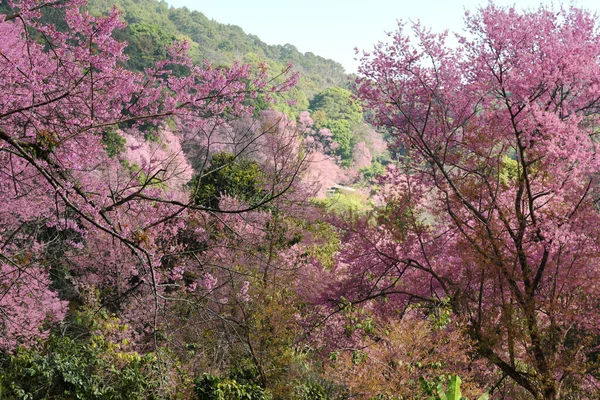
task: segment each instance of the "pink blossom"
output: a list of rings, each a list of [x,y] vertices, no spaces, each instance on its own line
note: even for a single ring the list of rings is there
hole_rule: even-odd
[[[209,291],[213,290],[216,287],[217,283],[217,278],[216,278],[212,275],[210,273],[206,272],[203,277],[201,281],[201,287],[206,290]]]

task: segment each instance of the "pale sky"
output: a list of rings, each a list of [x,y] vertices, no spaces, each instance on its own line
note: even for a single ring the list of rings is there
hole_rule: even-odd
[[[340,62],[349,73],[356,72],[357,63],[354,59],[354,47],[369,51],[376,42],[386,40],[385,32],[393,31],[397,26],[397,20],[412,21],[420,20],[423,25],[438,31],[462,32],[464,10],[475,10],[478,6],[487,4],[487,0],[283,0],[165,0],[171,5],[199,11],[209,18],[221,23],[238,25],[247,33],[254,34],[268,44],[292,44],[302,52],[310,51],[318,55]],[[560,2],[547,0],[495,0],[495,5],[514,5],[518,8],[534,8],[541,4],[568,5],[573,4],[596,12],[600,11],[600,0],[581,0]]]

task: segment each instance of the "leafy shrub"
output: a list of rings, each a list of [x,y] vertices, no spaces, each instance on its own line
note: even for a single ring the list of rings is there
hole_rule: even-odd
[[[206,373],[194,380],[195,390],[198,400],[271,400],[271,396],[264,389],[257,385],[253,384],[242,384],[232,379],[224,379]]]
[[[120,400],[151,399],[157,397],[152,394],[159,386],[159,378],[149,372],[156,367],[156,357],[152,354],[143,355],[133,352],[121,352],[118,345],[99,335],[94,335],[88,340],[79,340],[55,334],[49,338],[42,348],[20,348],[13,354],[0,357],[0,398],[5,399],[35,400],[41,399]]]
[[[204,172],[193,179],[192,186],[192,191],[195,203],[199,205],[214,209],[218,209],[219,199],[221,195],[225,195],[233,197],[251,204],[259,202],[263,197],[262,184],[262,175],[260,167],[256,162],[250,160],[237,158],[234,154],[226,152],[221,152],[212,156],[211,164]]]

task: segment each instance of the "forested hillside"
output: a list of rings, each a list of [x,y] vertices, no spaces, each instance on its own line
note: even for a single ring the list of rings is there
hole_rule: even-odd
[[[271,72],[283,71],[289,63],[293,64],[293,70],[299,72],[299,79],[295,86],[285,93],[272,93],[274,101],[267,105],[260,94],[253,104],[256,110],[274,109],[286,113],[292,118],[299,118],[300,112],[309,111],[317,114],[314,126],[305,126],[307,137],[311,131],[318,148],[323,151],[323,156],[314,165],[313,179],[319,181],[320,193],[332,185],[353,183],[361,178],[360,168],[370,168],[372,160],[377,168],[381,169],[381,162],[388,162],[381,136],[365,123],[360,106],[351,97],[351,82],[340,64],[309,52],[302,54],[292,45],[268,45],[255,36],[246,34],[239,26],[225,25],[204,16],[201,12],[180,8],[169,7],[165,1],[149,0],[129,1],[91,0],[87,7],[93,14],[100,15],[105,14],[116,4],[128,26],[115,31],[114,37],[129,44],[124,51],[130,58],[125,63],[126,68],[136,71],[142,71],[161,59],[167,57],[166,46],[176,40],[189,40],[191,45],[190,55],[194,63],[200,65],[207,62],[217,65],[230,65],[235,62],[247,63],[256,68],[262,63],[266,63]],[[358,144],[358,150],[355,155],[354,149]]]
[[[330,86],[346,86],[350,83],[343,67],[338,63],[309,52],[302,54],[292,44],[280,45],[267,45],[256,36],[247,34],[238,26],[222,24],[208,18],[199,11],[191,11],[186,8],[172,8],[165,1],[152,0],[91,0],[88,6],[92,13],[105,14],[115,3],[123,12],[123,17],[128,26],[117,32],[116,37],[129,43],[126,53],[130,56],[127,67],[136,70],[141,70],[166,56],[165,46],[175,39],[192,39],[191,55],[194,62],[202,63],[205,59],[217,65],[229,65],[235,61],[256,64],[261,61],[267,62],[274,70],[281,69],[289,62],[293,63],[296,70],[301,72],[300,80],[290,94],[298,101],[298,110],[307,109],[308,101],[318,92]]]

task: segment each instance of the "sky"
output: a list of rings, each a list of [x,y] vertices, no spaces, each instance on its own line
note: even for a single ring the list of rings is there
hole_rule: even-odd
[[[221,23],[238,25],[247,33],[256,35],[267,44],[275,45],[292,44],[303,53],[309,51],[326,58],[330,58],[341,63],[348,73],[355,73],[358,63],[355,59],[354,47],[369,51],[377,41],[385,41],[387,32],[394,31],[398,20],[409,21],[420,21],[423,25],[440,32],[447,28],[450,32],[462,32],[464,12],[487,4],[487,0],[295,0],[166,0],[169,5],[200,11],[209,18]],[[518,8],[537,7],[540,3],[552,4],[551,0],[494,0],[495,5],[514,5]],[[578,0],[561,2],[566,5],[573,4],[596,12],[600,11],[600,0]],[[562,4],[554,1],[555,5]]]

